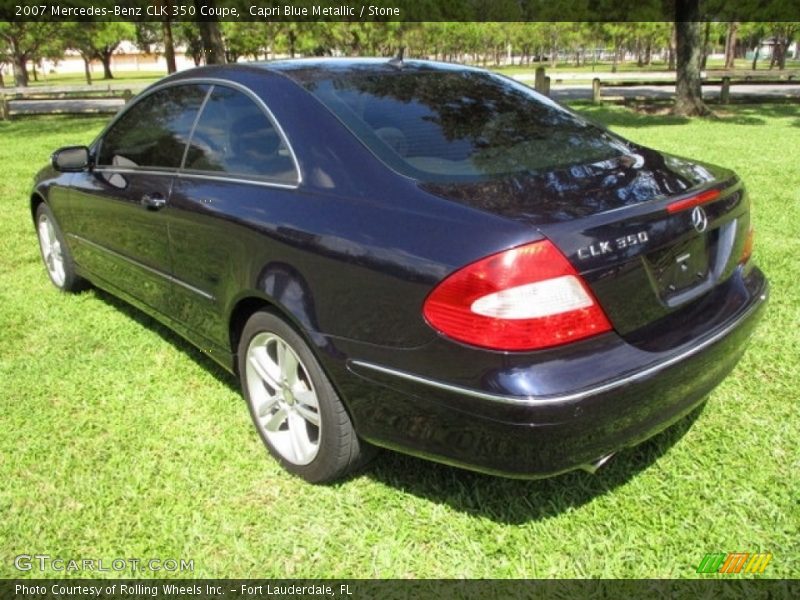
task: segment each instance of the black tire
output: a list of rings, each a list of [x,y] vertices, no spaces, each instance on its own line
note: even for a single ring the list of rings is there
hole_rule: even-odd
[[[49,206],[42,201],[36,209],[35,218],[36,233],[39,242],[40,254],[51,282],[60,290],[66,292],[77,292],[85,289],[87,281],[77,275],[74,261],[60,228]],[[52,239],[43,239],[43,235],[47,235],[42,228],[48,228],[48,224],[53,228],[49,230],[49,236],[57,242],[57,251],[52,250],[55,246]],[[58,262],[54,262],[54,257],[58,255]],[[56,265],[61,265],[59,269]]]
[[[363,464],[372,453],[371,448],[358,438],[347,411],[310,348],[300,335],[283,320],[271,312],[260,311],[253,314],[244,326],[237,352],[237,363],[241,386],[254,424],[266,447],[284,469],[312,483],[324,483],[345,477]],[[296,359],[295,377],[287,375]],[[317,399],[315,403],[306,401],[313,396]]]

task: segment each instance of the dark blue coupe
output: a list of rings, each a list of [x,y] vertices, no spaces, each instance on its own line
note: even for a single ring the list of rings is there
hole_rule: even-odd
[[[747,195],[741,181],[730,170],[665,154],[626,141],[514,81],[482,70],[438,63],[395,60],[305,60],[201,68],[166,77],[136,97],[89,147],[63,147],[38,176],[30,200],[43,258],[54,285],[71,292],[90,282],[128,301],[171,327],[239,377],[254,423],[268,449],[286,469],[312,482],[329,481],[354,470],[376,445],[490,473],[534,478],[578,468],[593,470],[617,450],[649,438],[696,407],[738,362],[765,303],[768,283],[750,259],[754,240]]]

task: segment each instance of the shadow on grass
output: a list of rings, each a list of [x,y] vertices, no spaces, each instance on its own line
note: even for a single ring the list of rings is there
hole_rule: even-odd
[[[439,504],[446,504],[456,511],[483,517],[506,524],[519,524],[547,519],[583,505],[623,485],[645,469],[654,468],[654,463],[670,449],[691,427],[705,407],[704,403],[666,430],[637,446],[622,450],[594,475],[581,471],[574,471],[552,478],[526,481],[490,476],[443,465],[388,451],[381,453],[375,461],[366,467],[363,475],[381,483]]]
[[[94,286],[89,289],[89,293],[94,293],[97,297],[142,326],[156,333],[164,340],[191,359],[220,382],[238,394],[240,390],[236,377],[228,372],[216,362],[178,334],[141,310],[108,292]]]

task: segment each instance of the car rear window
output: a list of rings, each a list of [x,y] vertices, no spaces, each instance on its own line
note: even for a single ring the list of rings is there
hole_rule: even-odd
[[[407,70],[388,68],[384,70],[371,69],[342,71],[306,78],[304,86],[340,119],[371,150],[392,168],[415,179],[430,181],[476,180],[551,169],[606,160],[629,152],[624,142],[523,85],[506,78],[479,71]]]

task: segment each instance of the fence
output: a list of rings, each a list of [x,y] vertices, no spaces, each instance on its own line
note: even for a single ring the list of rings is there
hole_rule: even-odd
[[[96,113],[114,113],[123,105],[131,100],[136,90],[129,87],[67,86],[59,87],[0,88],[0,120],[7,120],[12,116],[21,114]]]
[[[774,86],[789,85],[800,86],[800,71],[766,72],[719,71],[712,74],[703,73],[702,86],[720,86],[720,103],[725,104],[730,102],[730,86],[746,85],[750,86],[767,85]],[[599,103],[603,101],[602,88],[646,87],[663,87],[676,86],[675,73],[669,72],[646,73],[646,78],[640,73],[603,74],[591,78],[592,102]],[[533,87],[542,94],[550,95],[552,78],[546,75],[545,67],[538,67],[533,78]],[[589,80],[590,74],[566,74],[554,80],[556,84]]]

